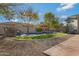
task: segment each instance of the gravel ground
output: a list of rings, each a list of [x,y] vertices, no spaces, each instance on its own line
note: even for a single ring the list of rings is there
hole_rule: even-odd
[[[57,45],[57,44],[62,42],[73,36],[74,35],[65,35],[64,37],[54,38],[47,39],[33,40],[15,40],[15,38],[13,37],[8,37],[0,40],[0,55],[3,56],[44,56],[46,55],[42,52],[44,51],[55,45]]]

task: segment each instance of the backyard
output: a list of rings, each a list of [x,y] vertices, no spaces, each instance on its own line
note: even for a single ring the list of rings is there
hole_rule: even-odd
[[[67,41],[69,44],[72,44],[71,46],[74,46],[75,45],[76,46],[75,44],[78,44],[78,43],[74,43],[74,42],[77,42],[78,40],[77,38],[79,37],[79,36],[75,36],[76,34],[79,34],[79,24],[78,25],[79,21],[77,21],[77,20],[79,20],[79,17],[76,16],[79,16],[79,15],[74,15],[74,16],[63,16],[64,15],[66,14],[58,13],[59,12],[57,8],[53,6],[61,5],[61,4],[59,4],[59,3],[57,4],[56,2],[55,4],[48,4],[48,3],[43,4],[43,3],[37,3],[37,4],[34,3],[33,4],[31,3],[31,4],[27,4],[27,3],[13,3],[11,4],[11,3],[0,3],[0,55],[2,55],[2,56],[47,56],[48,54],[47,52],[49,51],[47,49],[51,50],[51,52],[50,53],[52,52],[53,53],[52,51],[53,51],[53,49],[48,49],[52,47],[58,46],[58,47],[55,48],[58,48],[59,47],[61,49],[61,47],[58,46],[59,44],[62,45],[61,43],[63,42],[66,42],[65,44],[67,44]],[[69,50],[67,52],[69,51],[69,52],[74,50],[71,50],[71,47],[69,47]],[[75,36],[75,38],[77,39],[76,41],[74,40],[74,38],[71,38]],[[62,4],[63,6],[66,6],[64,4]],[[62,47],[63,48],[61,51],[65,48]],[[74,45],[72,44],[73,41]],[[76,21],[73,21],[73,20],[76,20]],[[46,51],[46,53],[43,52]],[[59,55],[61,54],[61,52],[60,53]],[[56,11],[55,9],[57,9]],[[67,48],[67,47],[64,47]],[[57,49],[54,49],[57,50]],[[38,7],[38,6],[40,6]],[[49,9],[51,9],[49,10]],[[64,18],[64,17],[66,17]],[[78,47],[78,45],[77,46]],[[77,50],[79,50],[77,49]],[[56,4],[56,5],[55,4]],[[46,7],[45,7],[46,6]],[[48,7],[47,7],[48,6]],[[60,9],[59,9],[60,10]],[[63,11],[63,10],[62,10]],[[68,13],[68,12],[67,12]],[[70,15],[70,14],[69,14]],[[72,15],[73,15],[73,14]],[[62,16],[63,16],[63,17]],[[75,35],[74,34],[75,34]],[[64,44],[64,43],[63,43]],[[66,45],[67,46],[67,45]],[[59,51],[59,50],[58,50]],[[66,52],[65,53],[66,53]],[[50,55],[50,54],[49,55]]]
[[[17,40],[16,37],[8,37],[4,38],[1,40],[0,41],[0,55],[10,56],[14,56],[12,55],[17,56],[45,56],[47,55],[42,52],[46,50],[47,50],[47,49],[60,43],[64,41],[65,41],[72,36],[74,35],[63,35],[65,36],[57,37],[50,38],[42,39],[37,40],[39,39],[34,39],[30,40],[26,39],[26,38],[21,40]],[[58,34],[58,36],[59,36],[59,35]]]

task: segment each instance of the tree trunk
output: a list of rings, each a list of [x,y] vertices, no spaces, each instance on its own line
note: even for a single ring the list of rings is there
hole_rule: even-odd
[[[29,24],[27,24],[27,34],[28,36],[30,32],[29,29],[29,25],[30,23],[31,17],[28,17],[28,22]]]
[[[27,35],[29,35],[29,26],[27,26]]]

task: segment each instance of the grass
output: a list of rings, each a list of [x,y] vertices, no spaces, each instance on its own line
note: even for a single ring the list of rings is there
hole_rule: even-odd
[[[52,38],[56,37],[60,37],[66,35],[63,33],[57,33],[53,34],[42,34],[35,36],[16,36],[17,40],[28,40],[41,39]]]

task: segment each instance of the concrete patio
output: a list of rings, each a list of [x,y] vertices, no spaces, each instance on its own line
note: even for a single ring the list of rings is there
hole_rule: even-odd
[[[79,56],[79,35],[74,35],[74,36],[63,42],[57,45],[53,46],[47,50],[43,52],[46,54],[52,56]]]

